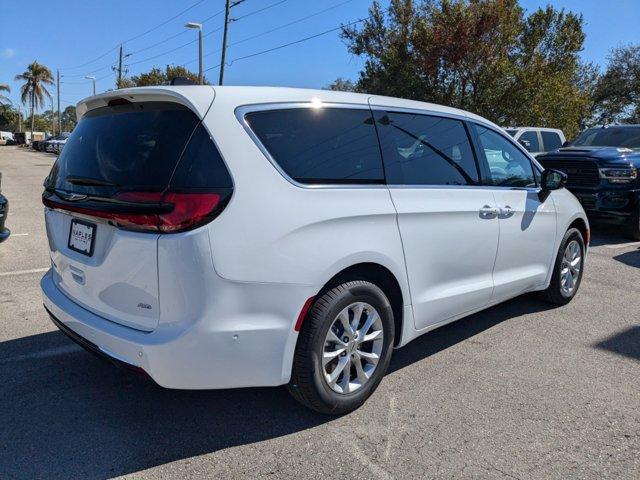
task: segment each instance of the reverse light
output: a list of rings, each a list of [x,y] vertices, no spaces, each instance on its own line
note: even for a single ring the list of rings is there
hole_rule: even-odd
[[[633,167],[618,167],[614,168],[600,168],[599,170],[600,178],[605,179],[609,181],[609,183],[629,183],[634,181],[637,177],[637,169]]]

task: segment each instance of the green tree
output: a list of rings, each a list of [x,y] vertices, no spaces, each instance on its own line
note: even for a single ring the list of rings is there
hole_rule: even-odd
[[[150,86],[165,85],[169,84],[172,79],[178,77],[185,77],[196,83],[198,82],[198,74],[190,71],[182,66],[178,66],[166,65],[165,69],[163,70],[157,67],[152,68],[150,71],[127,78],[123,78],[118,86],[116,87],[121,88]],[[208,80],[205,77],[203,80],[204,84],[209,84]]]
[[[10,99],[4,95],[0,93],[0,105],[2,105],[7,103],[11,103]],[[10,92],[10,87],[8,84],[0,83],[0,92]]]
[[[31,115],[31,132],[32,138],[35,125],[35,109],[44,106],[45,102],[45,96],[51,99],[51,95],[45,85],[54,85],[54,80],[51,72],[46,66],[39,64],[36,60],[28,66],[26,71],[21,74],[15,76],[15,80],[24,82],[21,88],[21,100],[23,104],[28,101],[30,105]]]
[[[392,0],[388,9],[383,9],[377,0],[370,8],[370,16],[362,25],[343,28],[342,35],[351,53],[366,58],[355,88],[361,91],[440,103],[472,111],[503,125],[520,124],[563,128],[570,136],[578,131],[583,117],[588,114],[590,99],[580,75],[584,68],[579,58],[584,39],[581,16],[549,6],[526,16],[517,0]]]
[[[61,114],[61,125],[63,131],[72,131],[75,127],[77,123],[77,119],[76,110],[75,106],[67,106]]]
[[[592,122],[594,124],[605,124],[617,122],[628,123],[640,123],[640,45],[628,45],[615,48],[610,53],[606,70],[597,81],[593,94],[593,100],[594,104]]]
[[[337,79],[325,88],[327,90],[349,92],[353,92],[357,91],[356,86],[353,81],[339,77]]]
[[[0,130],[5,131],[18,131],[19,127],[19,123],[18,118],[19,112],[14,108],[10,105],[0,104]]]

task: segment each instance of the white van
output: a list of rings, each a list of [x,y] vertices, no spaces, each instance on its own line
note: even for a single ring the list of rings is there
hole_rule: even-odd
[[[77,106],[79,121],[46,181],[43,197],[52,266],[41,281],[45,307],[58,327],[81,345],[122,365],[144,372],[165,388],[202,389],[285,385],[300,402],[323,413],[343,413],[361,405],[384,377],[393,351],[432,329],[527,292],[537,291],[554,304],[568,304],[579,288],[589,236],[588,221],[578,201],[563,187],[564,174],[543,168],[501,128],[474,114],[433,104],[361,94],[281,88],[176,86],[115,90],[86,99]]]

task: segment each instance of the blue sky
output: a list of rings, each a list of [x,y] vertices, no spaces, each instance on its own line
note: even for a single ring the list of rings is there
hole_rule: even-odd
[[[197,70],[197,43],[184,45],[195,39],[196,32],[182,27],[186,21],[199,21],[212,17],[204,23],[205,68],[218,66],[223,20],[222,10],[225,0],[115,0],[105,1],[63,0],[54,6],[50,1],[32,0],[27,10],[38,14],[26,14],[25,6],[5,0],[0,31],[0,83],[8,83],[12,86],[11,98],[17,103],[19,86],[12,79],[34,59],[62,73],[61,98],[63,107],[91,94],[91,82],[82,77],[89,75],[97,76],[97,91],[113,88],[114,76],[110,69],[117,61],[117,46],[123,41],[130,75],[148,71],[151,67],[186,63],[191,70]],[[371,0],[246,0],[232,10],[232,16],[239,19],[230,25],[228,61],[319,33],[366,16]],[[318,88],[326,85],[339,76],[355,79],[362,64],[361,60],[349,54],[335,31],[321,37],[259,56],[233,62],[226,70],[225,84],[279,85]],[[521,0],[522,5],[529,11],[548,3],[584,14],[587,37],[583,57],[603,66],[610,47],[640,41],[640,0],[561,0],[557,1]],[[249,38],[316,13],[318,15],[253,39]],[[217,81],[218,68],[205,72],[211,81]],[[176,18],[172,17],[188,9]]]

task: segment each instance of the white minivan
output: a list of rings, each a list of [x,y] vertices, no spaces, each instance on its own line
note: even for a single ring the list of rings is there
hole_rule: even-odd
[[[88,98],[77,105],[78,124],[45,181],[44,202],[51,266],[41,282],[45,306],[55,324],[76,342],[118,364],[143,372],[164,388],[205,389],[286,385],[295,398],[319,412],[338,414],[355,409],[373,392],[386,372],[392,352],[425,332],[526,292],[539,291],[545,300],[566,305],[579,289],[589,237],[589,223],[578,201],[563,187],[564,174],[543,168],[503,130],[481,117],[452,108],[413,101],[351,93],[260,87],[167,86],[116,90]]]

